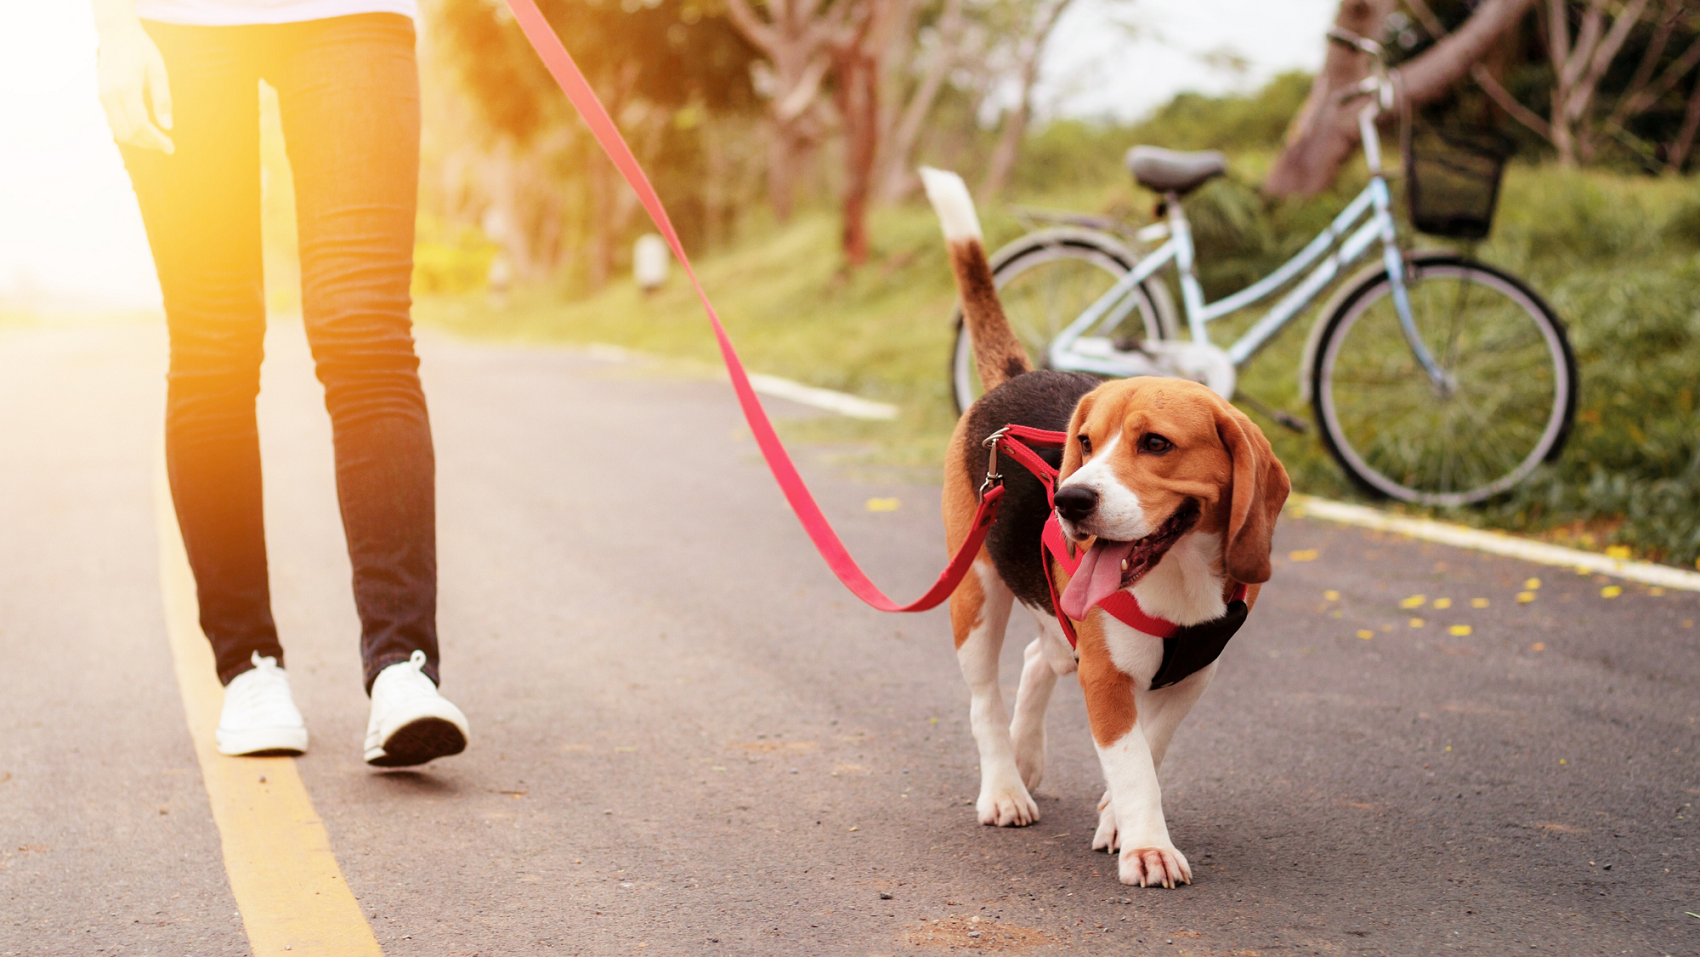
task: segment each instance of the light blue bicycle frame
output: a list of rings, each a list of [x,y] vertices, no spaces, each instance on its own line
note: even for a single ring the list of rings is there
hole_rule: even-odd
[[[1450,379],[1435,361],[1416,328],[1405,282],[1403,259],[1396,242],[1396,229],[1374,121],[1379,111],[1374,103],[1360,112],[1360,128],[1372,178],[1367,186],[1311,243],[1268,276],[1243,290],[1212,303],[1207,303],[1194,271],[1195,255],[1189,224],[1177,194],[1166,194],[1168,239],[1090,306],[1053,340],[1048,349],[1050,368],[1112,376],[1127,376],[1130,370],[1110,356],[1073,351],[1074,344],[1093,329],[1114,330],[1139,304],[1138,287],[1172,260],[1177,268],[1186,316],[1193,341],[1209,344],[1208,323],[1268,297],[1320,259],[1321,263],[1225,351],[1236,368],[1241,367],[1339,275],[1379,240],[1395,306],[1407,343],[1437,389],[1447,389]]]

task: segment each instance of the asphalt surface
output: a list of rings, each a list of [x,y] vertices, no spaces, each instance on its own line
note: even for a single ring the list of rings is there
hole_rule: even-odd
[[[1700,954],[1700,770],[1700,596],[1631,586],[1606,599],[1603,579],[1290,517],[1279,524],[1275,577],[1165,761],[1165,808],[1198,882],[1174,891],[1122,887],[1111,858],[1089,850],[1101,785],[1078,691],[1066,680],[1051,708],[1049,765],[1036,826],[1002,831],[975,823],[976,760],[945,615],[885,616],[860,607],[819,562],[761,466],[727,387],[567,351],[484,345],[427,335],[421,345],[438,446],[444,692],[470,715],[471,750],[412,773],[370,774],[359,758],[366,713],[325,418],[297,325],[274,333],[261,407],[274,603],[313,750],[297,763],[349,883],[387,954],[886,954],[960,951],[1174,955],[1387,954]],[[247,953],[185,721],[164,631],[151,497],[163,393],[164,341],[158,328],[0,329],[0,955]],[[879,583],[906,599],[932,580],[943,558],[936,486],[893,483],[845,469],[830,449],[803,449],[804,470],[856,555]],[[1005,685],[1012,696],[1030,623],[1018,620],[1006,649]],[[1530,576],[1543,580],[1532,604],[1515,601]],[[872,497],[900,499],[896,512],[869,512]],[[780,417],[818,413],[770,400]]]

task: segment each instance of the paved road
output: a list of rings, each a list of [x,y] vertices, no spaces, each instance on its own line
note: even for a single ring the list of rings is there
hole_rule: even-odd
[[[388,955],[936,953],[957,950],[1194,955],[1518,953],[1700,954],[1700,813],[1700,598],[1631,586],[1607,600],[1602,580],[1301,519],[1282,520],[1274,582],[1170,754],[1165,795],[1176,843],[1192,858],[1198,883],[1176,891],[1124,889],[1109,858],[1088,849],[1100,786],[1078,692],[1065,687],[1052,707],[1050,775],[1040,791],[1041,823],[1019,831],[974,822],[975,759],[944,615],[884,616],[863,609],[824,571],[765,475],[725,387],[561,352],[427,338],[422,349],[439,446],[445,691],[472,717],[473,749],[416,773],[369,774],[359,759],[365,714],[325,421],[296,326],[274,334],[261,409],[276,609],[314,749],[297,763],[352,890]],[[0,334],[0,955],[210,955],[248,952],[185,722],[164,631],[151,498],[165,347],[154,328],[114,327]],[[907,596],[935,574],[942,552],[936,488],[848,478],[817,449],[804,470],[875,579]],[[1400,610],[1399,599],[1450,597],[1451,609]],[[1531,575],[1545,580],[1532,605],[1513,600]],[[874,496],[900,498],[897,512],[867,512]],[[1020,641],[1011,641],[1005,679],[1013,691]]]

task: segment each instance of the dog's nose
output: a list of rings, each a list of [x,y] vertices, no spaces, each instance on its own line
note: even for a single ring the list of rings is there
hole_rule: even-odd
[[[1090,516],[1099,503],[1099,494],[1089,487],[1078,486],[1065,486],[1057,491],[1054,497],[1054,503],[1056,511],[1060,517],[1073,523],[1077,523]]]

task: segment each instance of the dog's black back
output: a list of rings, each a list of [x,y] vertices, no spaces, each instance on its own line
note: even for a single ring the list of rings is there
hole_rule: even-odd
[[[966,411],[968,447],[965,462],[971,487],[979,488],[985,477],[987,454],[981,444],[1001,427],[1012,424],[1053,431],[1066,431],[1078,400],[1102,381],[1088,374],[1037,370],[1015,376],[981,397]],[[1020,602],[1055,614],[1040,552],[1042,531],[1052,509],[1044,485],[1017,462],[1000,453],[999,466],[1006,490],[997,520],[987,537],[986,547],[996,569]],[[1061,465],[1061,449],[1034,449],[1053,468]]]

